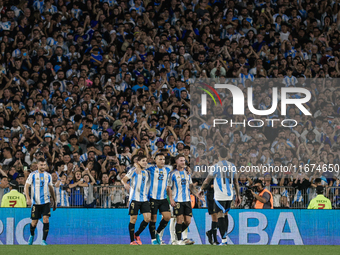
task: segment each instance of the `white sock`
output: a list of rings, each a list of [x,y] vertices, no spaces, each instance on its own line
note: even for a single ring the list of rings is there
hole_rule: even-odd
[[[176,224],[176,220],[175,218],[171,218],[170,221],[170,244],[174,241],[178,240],[177,239],[175,226]]]
[[[164,230],[166,229],[164,229],[159,233],[158,233],[161,240],[162,240],[163,234],[164,236]]]
[[[188,228],[185,228],[187,229],[183,232],[182,233],[182,238],[183,240],[187,239],[188,235]]]

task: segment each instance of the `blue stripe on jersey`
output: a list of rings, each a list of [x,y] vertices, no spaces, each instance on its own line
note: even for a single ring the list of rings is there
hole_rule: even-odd
[[[35,191],[36,193],[35,188],[35,175],[32,175],[32,180],[33,190],[33,194],[30,195],[33,197],[33,200],[32,207],[34,203],[35,204],[36,203],[35,198]]]
[[[134,173],[134,185],[136,190],[136,186],[138,181],[138,174],[136,173]],[[130,201],[137,199],[135,197],[135,190],[134,190],[132,198],[131,197]]]
[[[151,196],[152,194],[154,183],[154,169],[155,171],[154,167],[153,170],[151,167],[150,171],[151,185],[150,183],[149,197],[153,197]]]
[[[39,189],[40,200],[41,204],[45,204],[44,189],[44,175],[45,174],[41,173],[39,175],[40,180],[39,181],[40,186]]]
[[[174,200],[177,201],[178,201],[178,186],[175,175],[174,173],[173,178],[173,182],[175,183],[176,191],[176,195]]]
[[[161,198],[163,183],[164,180],[166,183],[165,187],[167,187],[167,178],[164,178],[164,174],[162,178],[158,178],[158,182],[157,193],[156,198],[157,200],[164,199],[162,196]],[[152,178],[152,182],[153,184],[153,180]],[[164,193],[166,193],[165,191]],[[166,172],[166,169],[165,170]],[[151,191],[151,188],[150,189]]]
[[[141,185],[140,190],[140,201],[143,201],[144,193],[145,184],[146,178],[145,176],[146,172],[144,171],[140,172],[142,173]]]
[[[182,172],[184,171],[180,172],[181,179],[182,193],[182,200],[185,201],[186,201],[186,191],[187,193],[186,186],[186,180],[184,172]]]
[[[221,192],[223,192],[222,181],[222,175],[220,172],[220,176],[216,178],[216,181]]]

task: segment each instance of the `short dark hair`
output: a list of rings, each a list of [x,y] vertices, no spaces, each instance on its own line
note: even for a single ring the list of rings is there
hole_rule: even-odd
[[[141,161],[143,159],[148,157],[144,155],[139,155],[137,159],[137,161]]]
[[[40,158],[37,160],[39,164],[39,162],[41,162],[45,163],[46,162],[44,158]]]
[[[175,161],[177,161],[180,157],[184,157],[185,158],[184,154],[179,154],[175,157]]]
[[[162,153],[158,153],[155,155],[155,159],[159,156],[166,156]]]
[[[219,153],[222,158],[226,158],[228,155],[228,149],[224,147],[222,147],[221,149],[220,147]]]

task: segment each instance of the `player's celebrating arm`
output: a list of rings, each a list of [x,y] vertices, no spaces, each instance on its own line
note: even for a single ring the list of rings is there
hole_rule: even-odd
[[[215,206],[214,210],[216,214],[217,212],[219,230],[222,238],[222,243],[219,245],[227,245],[227,240],[226,236],[228,228],[228,213],[233,197],[233,186],[232,182],[234,182],[236,194],[236,206],[240,205],[240,197],[239,192],[238,179],[235,165],[231,163],[226,160],[228,156],[228,151],[226,148],[222,148],[219,150],[220,160],[215,166],[215,171],[211,171],[208,176],[203,183],[202,188],[204,190],[210,185],[210,181],[214,178],[214,194]]]
[[[30,232],[31,234],[29,238],[28,245],[32,245],[34,240],[35,230],[39,219],[43,216],[43,236],[42,245],[47,245],[46,241],[49,230],[49,217],[51,216],[50,209],[50,197],[52,197],[53,205],[53,210],[57,209],[56,208],[56,201],[54,192],[52,184],[52,178],[50,174],[44,171],[48,168],[46,161],[42,158],[38,160],[38,170],[30,174],[26,182],[24,190],[28,206],[32,206],[31,213],[31,217],[32,221],[30,227]],[[28,190],[31,185],[31,189],[32,199],[29,195],[29,190]]]
[[[142,244],[141,240],[139,236],[142,232],[147,226],[150,221],[151,217],[151,212],[150,205],[148,200],[148,196],[150,184],[149,172],[145,170],[147,165],[147,157],[144,155],[139,156],[137,161],[122,180],[122,182],[126,190],[130,190],[129,203],[129,213],[130,217],[129,230],[130,235],[131,245],[140,245]],[[134,232],[135,228],[135,224],[137,220],[137,216],[139,211],[143,214],[144,220],[142,221],[138,230],[136,233]],[[127,183],[131,178],[130,185]]]
[[[204,201],[204,197],[198,193],[193,184],[192,185],[191,175],[185,170],[186,166],[185,159],[184,155],[180,154],[176,156],[176,161],[177,169],[172,172],[169,177],[167,191],[170,199],[171,205],[174,209],[174,213],[177,222],[175,227],[176,231],[177,239],[176,245],[185,245],[185,243],[182,239],[182,232],[187,229],[191,222],[192,212],[190,195],[190,191],[199,199]]]
[[[151,221],[149,224],[149,228],[152,241],[152,244],[161,244],[162,242],[160,233],[162,232],[167,225],[170,219],[171,215],[170,210],[169,203],[167,199],[167,188],[168,176],[172,168],[165,166],[165,158],[164,154],[158,153],[155,157],[156,166],[152,166],[147,169],[150,173],[151,184],[150,185],[150,193],[151,217]],[[156,227],[157,215],[158,209],[163,217],[156,232]]]

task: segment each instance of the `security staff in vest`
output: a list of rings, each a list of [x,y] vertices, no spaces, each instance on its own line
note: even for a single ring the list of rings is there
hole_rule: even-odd
[[[256,194],[252,189],[251,192],[255,199],[256,200],[254,208],[257,209],[273,209],[273,197],[270,191],[267,190],[261,180],[256,180],[253,187],[257,190],[259,194]]]
[[[23,208],[27,207],[26,200],[25,196],[22,194],[18,192],[19,185],[17,181],[15,180],[11,180],[9,184],[9,186],[10,192],[4,195],[2,200],[1,203],[1,207],[19,207]]]
[[[309,205],[307,209],[332,209],[332,205],[330,200],[323,195],[324,190],[323,186],[319,185],[316,188],[316,190],[317,196],[311,200]]]

